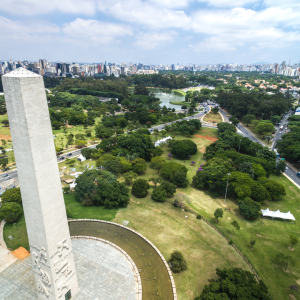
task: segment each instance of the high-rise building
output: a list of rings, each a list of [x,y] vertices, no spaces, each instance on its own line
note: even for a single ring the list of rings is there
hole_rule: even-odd
[[[39,60],[40,66],[40,68],[43,70],[45,70],[46,66],[46,60],[45,59],[41,59]]]

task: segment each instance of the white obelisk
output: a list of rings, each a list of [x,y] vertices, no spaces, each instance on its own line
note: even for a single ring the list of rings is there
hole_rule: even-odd
[[[47,102],[43,80],[42,76],[38,75],[23,68],[19,68],[3,76],[2,79],[8,116],[17,168],[30,247],[34,274],[39,299],[55,299],[62,300],[69,299],[77,293],[78,285],[71,243],[61,185]]]

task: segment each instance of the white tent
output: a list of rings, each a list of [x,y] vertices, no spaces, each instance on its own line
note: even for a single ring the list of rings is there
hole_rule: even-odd
[[[272,219],[275,218],[280,218],[286,220],[295,220],[294,216],[290,213],[290,211],[286,213],[283,213],[278,210],[276,211],[271,211],[267,208],[266,210],[261,210],[264,217],[272,217]]]
[[[165,143],[170,139],[171,139],[173,138],[169,136],[167,137],[166,137],[155,142],[155,147],[159,146],[160,144],[164,144]]]
[[[77,157],[77,160],[80,160],[82,162],[86,160],[86,159],[81,153],[80,156]]]

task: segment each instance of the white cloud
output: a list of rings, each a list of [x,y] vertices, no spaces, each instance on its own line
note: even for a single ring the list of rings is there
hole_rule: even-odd
[[[144,2],[139,0],[103,0],[98,2],[98,8],[99,10],[120,20],[125,21],[139,25],[155,29],[164,28],[181,28],[186,29],[190,27],[190,19],[183,10],[172,10],[167,8],[161,7],[156,6],[148,2]]]
[[[45,14],[57,11],[64,13],[81,14],[93,15],[96,11],[96,0],[0,0],[0,11],[5,12],[16,15],[22,15],[31,16],[41,14]]]
[[[193,1],[194,0],[149,0],[149,2],[159,6],[161,7],[174,8],[182,8],[187,7],[189,3]]]
[[[165,32],[153,32],[139,33],[137,36],[137,41],[133,44],[136,46],[146,49],[152,49],[165,44],[169,42],[172,42],[177,35],[178,35],[177,32],[173,31],[169,31]]]
[[[205,2],[209,4],[210,6],[221,7],[241,7],[245,5],[246,4],[254,3],[260,1],[258,0],[197,0],[200,2]]]
[[[9,34],[16,33],[24,34],[35,33],[56,33],[60,31],[59,27],[57,25],[37,20],[22,21],[14,21],[4,17],[0,16],[0,22],[1,34],[5,33]]]
[[[121,24],[111,23],[88,19],[87,20],[79,18],[70,23],[63,24],[62,30],[65,34],[74,38],[78,38],[78,40],[86,39],[90,39],[91,41],[98,42],[108,42],[113,41],[115,37],[119,36],[132,35],[133,33],[132,29],[128,26]]]

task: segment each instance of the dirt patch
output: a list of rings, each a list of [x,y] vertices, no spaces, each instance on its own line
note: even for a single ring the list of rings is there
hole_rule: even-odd
[[[199,151],[204,154],[206,149],[206,147],[204,147],[199,150]]]
[[[294,295],[290,294],[289,293],[289,297],[293,298],[292,299],[296,300],[296,297]]]
[[[30,254],[25,248],[21,247],[20,247],[12,252],[11,253],[15,256],[20,259],[23,259],[30,255]]]
[[[296,282],[299,286],[300,284],[300,280],[299,278]]]
[[[157,213],[161,213],[161,211],[157,209],[149,207],[147,207],[153,210],[159,212]]]
[[[261,237],[263,236],[259,234],[255,234],[259,237]]]
[[[291,251],[294,251],[296,249],[289,247],[287,248]]]
[[[132,199],[129,200],[137,204],[140,204],[140,202],[137,202]]]
[[[9,135],[0,135],[0,141],[2,139],[7,140],[11,140],[11,136]]]
[[[218,140],[218,138],[207,136],[198,135],[194,135],[195,137],[200,138],[201,138],[214,142]]]

